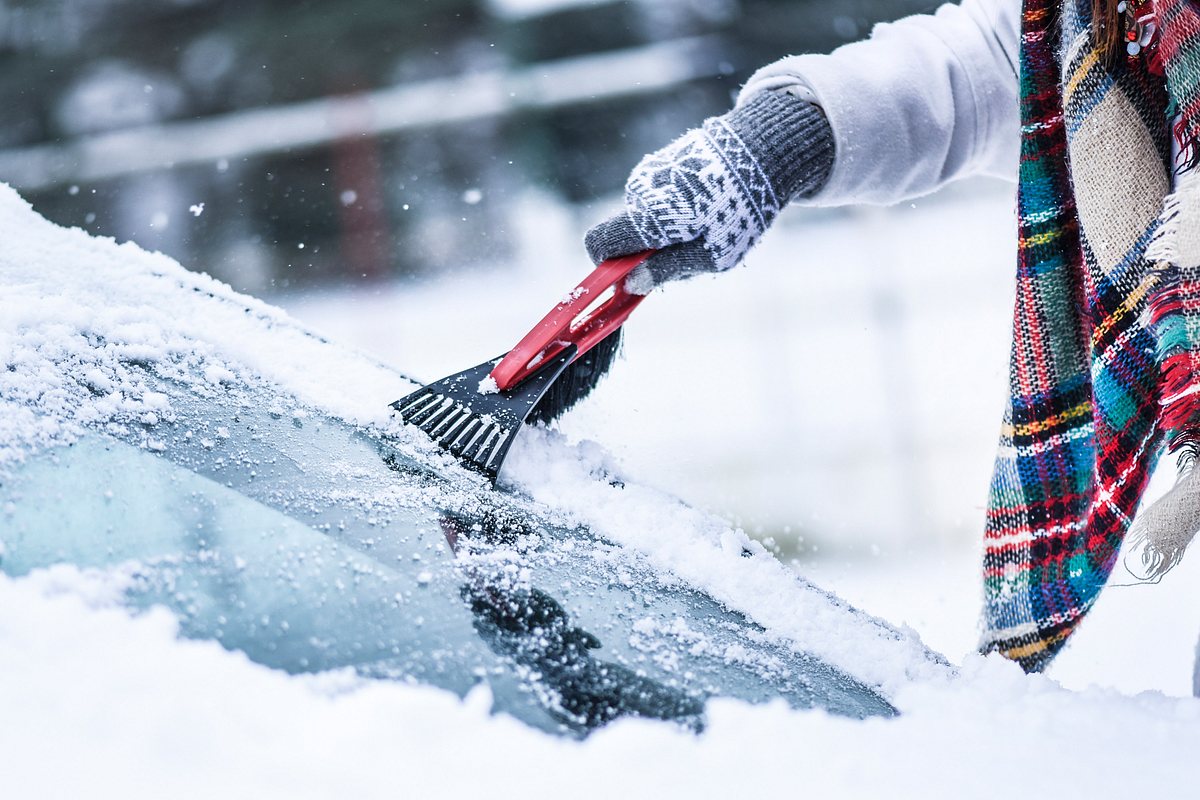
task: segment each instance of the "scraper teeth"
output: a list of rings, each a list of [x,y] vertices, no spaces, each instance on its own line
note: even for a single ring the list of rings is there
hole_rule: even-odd
[[[445,437],[450,435],[459,425],[465,419],[469,419],[471,415],[470,409],[460,405],[456,405],[437,426],[429,430],[429,435],[440,443],[445,443]]]
[[[435,415],[447,404],[453,404],[451,401],[442,396],[437,396],[437,402],[425,406],[420,410],[414,413],[407,421],[411,424],[424,428],[424,423]]]
[[[462,442],[462,448],[459,453],[460,457],[473,461],[474,454],[482,442],[486,437],[490,431],[490,426],[481,422],[481,427],[466,441]]]
[[[483,466],[485,470],[498,470],[500,464],[496,463],[502,449],[501,446],[507,438],[510,431],[501,428],[500,434],[491,446],[490,454],[485,459],[483,454],[480,455],[479,461]]]
[[[413,415],[426,407],[431,403],[436,402],[440,396],[436,395],[431,392],[427,392],[410,399],[402,405],[394,405],[403,420],[410,421]]]
[[[485,448],[490,439],[495,434],[496,425],[492,423],[487,425],[484,429],[468,447],[463,452],[464,457],[477,462],[479,452]]]
[[[461,433],[449,444],[448,448],[449,452],[457,457],[460,457],[468,445],[473,441],[483,424],[479,417],[473,416],[467,421],[469,423]]]
[[[495,424],[492,429],[482,441],[480,448],[471,459],[486,469],[510,431],[501,426]]]
[[[424,422],[421,426],[422,430],[426,431],[431,437],[436,438],[436,434],[446,420],[456,414],[463,407],[456,402],[449,402],[442,408]]]
[[[441,448],[468,468],[484,473],[494,484],[497,480],[506,455],[517,433],[526,422],[537,417],[538,404],[575,358],[578,351],[576,344],[569,344],[532,375],[502,392],[485,390],[485,383],[502,359],[494,359],[427,385],[414,387],[414,391],[390,404],[396,419],[421,431],[433,445]]]

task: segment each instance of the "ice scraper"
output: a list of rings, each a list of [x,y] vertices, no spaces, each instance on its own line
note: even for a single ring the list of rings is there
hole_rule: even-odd
[[[572,407],[595,387],[614,361],[620,341],[620,327],[645,296],[626,292],[624,279],[654,251],[604,261],[563,299],[506,355],[434,382],[390,405],[405,422],[416,426],[465,464],[487,475],[494,482],[519,428],[529,421],[553,421]]]

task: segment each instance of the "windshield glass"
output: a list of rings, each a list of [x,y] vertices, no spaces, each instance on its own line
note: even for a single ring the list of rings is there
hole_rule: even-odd
[[[623,714],[675,720],[694,729],[702,726],[703,700],[713,694],[762,701],[782,696],[795,707],[817,706],[852,716],[894,713],[877,694],[820,661],[777,644],[744,618],[586,531],[549,525],[524,500],[453,483],[471,478],[440,475],[394,448],[379,435],[332,421],[262,391],[232,391],[203,401],[172,382],[159,381],[172,411],[140,429],[120,425],[28,459],[2,485],[9,513],[0,518],[4,573],[15,576],[58,561],[111,570],[126,580],[125,598],[134,609],[165,604],[179,616],[185,636],[215,639],[263,664],[297,673],[349,666],[366,677],[417,680],[462,693],[486,680],[499,708],[547,730],[581,733]]]

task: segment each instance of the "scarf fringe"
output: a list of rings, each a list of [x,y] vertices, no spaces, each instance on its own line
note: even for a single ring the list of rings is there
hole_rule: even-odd
[[[1157,581],[1181,562],[1185,551],[1200,530],[1200,450],[1200,350],[1188,323],[1191,316],[1200,325],[1200,308],[1195,299],[1200,296],[1200,238],[1195,234],[1200,217],[1200,181],[1191,171],[1178,177],[1176,190],[1165,199],[1158,227],[1146,250],[1146,258],[1154,263],[1153,272],[1160,283],[1147,306],[1148,320],[1157,340],[1156,357],[1160,372],[1160,422],[1169,452],[1178,454],[1179,476],[1174,487],[1163,497],[1137,514],[1129,531],[1130,552],[1139,554],[1146,573],[1142,579]]]
[[[1179,263],[1179,246],[1181,219],[1185,202],[1181,196],[1183,191],[1182,186],[1179,190],[1171,193],[1163,200],[1163,210],[1159,217],[1159,224],[1146,249],[1145,256],[1150,261],[1160,263],[1159,272],[1163,271]]]
[[[1157,341],[1156,358],[1160,371],[1160,420],[1170,452],[1182,451],[1189,466],[1200,456],[1200,342],[1193,341],[1200,327],[1200,231],[1200,177],[1192,171],[1178,177],[1176,190],[1165,198],[1157,228],[1146,249],[1146,258],[1154,263],[1153,272],[1159,283],[1147,305],[1148,321]]]
[[[1189,467],[1200,458],[1200,375],[1197,354],[1192,345],[1185,316],[1186,296],[1195,294],[1188,291],[1177,270],[1164,268],[1160,273],[1165,284],[1159,288],[1148,304],[1147,315],[1157,340],[1156,357],[1160,372],[1160,422],[1169,452],[1178,452]]]
[[[1158,263],[1158,270],[1178,268],[1184,270],[1200,267],[1200,233],[1196,229],[1196,224],[1200,219],[1200,175],[1194,170],[1187,170],[1176,175],[1176,189],[1165,197],[1156,229],[1146,248],[1145,255],[1148,260]]]
[[[1194,464],[1187,468],[1173,488],[1164,496],[1137,515],[1128,533],[1131,553],[1139,554],[1145,574],[1139,577],[1144,580],[1157,581],[1182,561],[1185,552],[1200,530],[1200,470],[1194,469]]]

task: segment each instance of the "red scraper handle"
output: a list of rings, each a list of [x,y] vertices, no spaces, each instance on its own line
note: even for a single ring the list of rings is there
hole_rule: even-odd
[[[573,343],[578,348],[577,359],[621,326],[645,296],[628,293],[624,287],[624,280],[633,270],[656,251],[652,250],[604,261],[547,314],[489,373],[500,391],[510,390]],[[611,288],[611,296],[604,296]],[[597,306],[597,298],[604,298]]]

